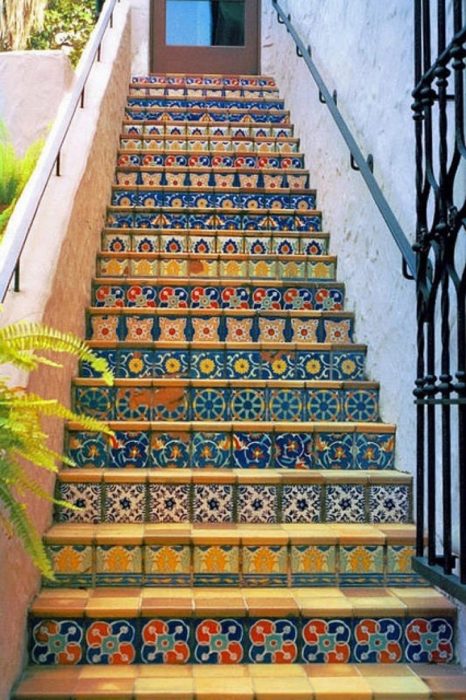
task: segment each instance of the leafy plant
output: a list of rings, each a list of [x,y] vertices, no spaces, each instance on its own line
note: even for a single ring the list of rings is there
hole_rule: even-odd
[[[32,34],[27,44],[27,48],[34,49],[64,49],[69,56],[72,64],[76,65],[96,22],[96,5],[95,0],[82,0],[78,3],[74,0],[49,0],[45,11],[43,27]]]
[[[0,235],[2,234],[12,213],[18,199],[34,169],[44,144],[44,140],[40,139],[30,146],[23,157],[18,156],[8,136],[6,128],[4,124],[0,121]]]
[[[43,24],[44,12],[48,0],[0,0],[0,50],[3,51],[25,49],[29,37],[32,32],[41,28]]]
[[[25,470],[23,459],[49,472],[58,472],[58,463],[74,466],[72,461],[47,447],[47,437],[41,426],[41,417],[52,416],[77,422],[86,430],[96,430],[112,435],[107,425],[90,417],[74,413],[56,400],[49,400],[18,387],[12,388],[8,386],[5,378],[0,377],[0,507],[0,523],[8,534],[16,534],[42,574],[48,578],[53,578],[52,568],[40,536],[29,518],[24,500],[28,492],[70,508],[70,504],[54,500]],[[113,384],[113,376],[105,360],[96,356],[87,345],[71,334],[63,333],[40,324],[21,322],[0,328],[0,364],[8,364],[29,372],[37,369],[40,364],[61,367],[58,363],[37,352],[50,351],[70,354],[89,363],[92,368],[100,373],[107,384]]]

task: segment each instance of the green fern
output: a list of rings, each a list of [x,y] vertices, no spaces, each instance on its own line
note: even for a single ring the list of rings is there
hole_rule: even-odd
[[[92,417],[75,413],[54,399],[48,399],[20,388],[12,388],[0,377],[0,505],[7,514],[8,518],[0,511],[0,524],[10,536],[14,532],[43,575],[48,578],[53,578],[53,571],[41,538],[31,523],[23,500],[28,492],[59,505],[76,509],[72,505],[52,498],[24,469],[21,460],[25,459],[38,467],[56,473],[60,464],[75,466],[72,460],[50,449],[47,445],[47,434],[42,430],[41,419],[45,416],[52,416],[78,423],[84,430],[97,431],[113,435],[106,424]],[[61,366],[44,355],[36,355],[37,351],[51,351],[70,354],[89,363],[92,368],[101,373],[107,384],[113,384],[113,376],[106,361],[94,355],[87,345],[74,336],[36,323],[20,322],[0,329],[0,364],[11,364],[23,370],[32,371],[43,363],[54,366]]]

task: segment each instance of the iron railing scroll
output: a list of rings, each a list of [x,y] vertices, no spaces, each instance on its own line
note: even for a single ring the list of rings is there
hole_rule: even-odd
[[[59,114],[49,134],[36,167],[12,214],[0,246],[0,301],[4,300],[12,278],[14,278],[14,290],[19,292],[20,286],[19,264],[20,257],[52,173],[61,176],[60,154],[76,110],[85,106],[85,89],[91,71],[95,61],[101,61],[102,42],[107,29],[113,27],[113,15],[116,3],[121,0],[105,0],[97,23],[77,67],[73,88],[62,103]]]
[[[315,82],[319,92],[319,101],[327,106],[334,121],[350,151],[350,164],[352,169],[359,171],[368,188],[373,200],[384,220],[395,243],[401,252],[403,274],[409,279],[413,279],[416,274],[416,259],[410,243],[402,228],[382,192],[373,174],[374,168],[374,162],[371,153],[365,158],[337,105],[337,91],[330,92],[313,60],[310,46],[306,47],[291,21],[291,15],[286,13],[277,0],[272,0],[273,7],[276,12],[279,23],[284,25],[294,42],[297,55],[304,60]]]
[[[417,231],[414,249],[416,254],[417,332],[417,378],[414,392],[417,406],[417,483],[416,488],[417,542],[414,569],[456,597],[466,602],[466,259],[466,198],[465,87],[466,29],[461,0],[448,1],[415,0],[415,82],[413,106],[416,140]]]

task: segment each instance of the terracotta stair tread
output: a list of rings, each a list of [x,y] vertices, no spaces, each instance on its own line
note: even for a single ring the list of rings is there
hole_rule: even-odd
[[[92,348],[140,348],[155,349],[160,348],[173,349],[220,349],[245,350],[284,351],[284,343],[251,342],[243,343],[232,343],[224,341],[219,342],[183,341],[173,341],[169,342],[159,341],[127,341],[87,340],[88,345]],[[291,341],[286,344],[286,350],[307,351],[329,351],[342,352],[367,351],[367,345],[358,343],[330,343],[326,342],[316,343],[300,343]],[[96,313],[106,312],[106,307],[90,307],[96,309]],[[108,307],[109,310],[115,307]]]
[[[299,309],[254,309],[248,308],[244,309],[214,308],[173,308],[149,306],[89,306],[86,311],[91,314],[143,315],[182,316],[238,316],[272,316],[276,318],[286,318],[343,319],[355,319],[355,312],[335,310],[328,311]],[[284,350],[292,348],[293,343],[281,343],[280,349]],[[225,341],[225,346],[234,348],[237,344]],[[340,344],[334,344],[334,347],[342,348]],[[139,284],[140,280],[135,279],[135,284]],[[102,280],[104,287],[107,280]]]
[[[233,379],[228,378],[207,380],[203,379],[157,378],[142,378],[138,379],[126,378],[116,378],[112,386],[119,387],[175,387],[244,388],[259,388],[263,387],[288,389],[295,388],[328,389],[379,389],[379,383],[369,380],[359,380],[355,381],[347,380],[293,380],[263,379],[255,380]],[[74,377],[73,384],[77,386],[106,386],[104,380],[97,377],[92,378]]]
[[[284,421],[267,422],[263,421],[256,422],[252,421],[226,421],[221,423],[212,421],[133,421],[109,421],[108,424],[111,430],[131,430],[136,431],[140,430],[184,432],[197,431],[229,432],[233,431],[248,432],[279,432],[288,431],[296,433],[328,432],[355,433],[371,433],[394,434],[396,430],[395,424],[356,421],[352,423],[345,422],[309,421],[292,422]],[[79,423],[71,421],[67,423],[70,430],[79,429]]]
[[[258,664],[238,666],[149,666],[145,665],[119,666],[98,665],[91,667],[27,668],[23,679],[12,695],[12,700],[100,700],[104,698],[116,700],[218,700],[222,698],[236,700],[424,700],[466,700],[466,677],[464,669],[457,666],[434,667],[435,675],[430,675],[432,667],[421,664],[384,666],[371,664],[325,664],[272,666]]]
[[[272,525],[242,524],[217,525],[206,523],[159,523],[141,524],[127,523],[123,524],[111,523],[96,524],[80,523],[59,523],[51,526],[44,536],[46,544],[68,544],[72,543],[93,544],[168,544],[242,544],[305,544],[354,545],[413,545],[415,541],[415,526],[410,524],[392,525],[330,523],[325,525],[313,523],[305,524],[284,524]]]
[[[399,618],[421,615],[455,617],[457,609],[447,598],[433,588],[406,587],[372,588],[279,588],[208,587],[143,587],[106,587],[86,589],[42,589],[31,605],[31,615],[35,617],[62,617],[68,615],[75,617],[100,617],[117,618],[124,614],[130,617],[143,617],[151,614],[155,603],[158,607],[160,616],[175,616],[178,605],[182,614],[205,616],[207,604],[211,617],[226,616],[230,611],[236,615],[253,617],[262,616],[278,617],[285,614],[301,617],[321,616],[331,618],[336,614],[345,617],[384,617],[388,615]],[[164,614],[163,603],[169,599],[173,605],[172,611]],[[75,614],[69,613],[72,605]]]
[[[316,231],[305,233],[285,230],[281,231],[253,230],[252,229],[237,231],[217,229],[195,229],[191,228],[181,229],[174,229],[166,228],[158,229],[142,228],[137,230],[127,227],[103,228],[103,235],[127,234],[136,233],[140,235],[157,235],[170,236],[183,235],[196,238],[199,237],[223,237],[266,238],[270,239],[290,237],[299,240],[308,238],[317,240],[324,239],[327,243],[330,235],[328,232]]]
[[[226,284],[222,278],[181,277],[167,277],[159,278],[155,276],[133,278],[130,276],[125,277],[123,281],[121,276],[93,277],[93,285],[103,285],[127,283],[156,285],[160,282],[166,287],[171,285],[178,286],[207,286],[214,287],[219,286],[231,288],[247,286],[265,288],[269,287],[281,289],[286,289],[291,286],[300,288],[311,289],[328,285],[344,287],[344,283],[331,280],[318,281],[310,280],[300,280],[299,283],[294,283],[287,280],[264,280],[245,277],[240,279],[230,281]],[[335,256],[325,256],[326,259],[335,260]],[[321,261],[323,256],[318,256],[316,260]],[[215,257],[224,257],[217,253]],[[182,256],[177,254],[177,258]]]

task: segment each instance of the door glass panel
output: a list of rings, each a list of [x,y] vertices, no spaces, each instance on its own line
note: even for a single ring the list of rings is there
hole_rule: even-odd
[[[245,0],[166,0],[166,44],[176,46],[244,46]]]

